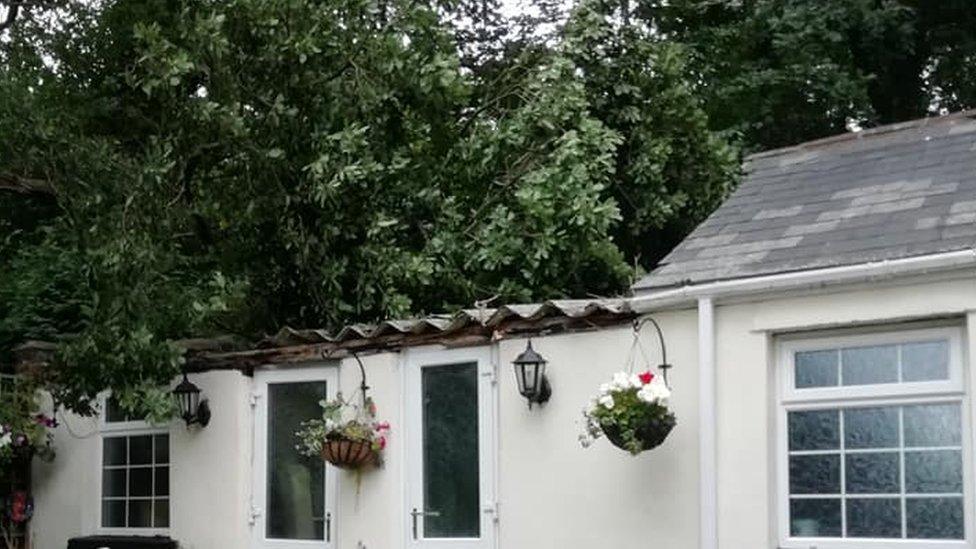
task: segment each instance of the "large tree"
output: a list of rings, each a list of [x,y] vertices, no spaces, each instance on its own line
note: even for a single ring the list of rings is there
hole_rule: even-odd
[[[29,337],[61,341],[50,381],[59,401],[75,411],[88,412],[98,391],[114,389],[126,406],[164,415],[168,401],[158,387],[178,371],[181,357],[172,340],[185,336],[232,332],[251,339],[286,325],[334,328],[342,323],[455,309],[484,298],[518,301],[622,292],[638,258],[647,266],[723,196],[734,180],[735,154],[709,130],[705,115],[684,78],[681,53],[597,3],[578,6],[566,30],[542,39],[523,34],[493,41],[495,22],[470,19],[476,5],[395,0],[117,0],[68,4],[47,17],[18,20],[0,46],[0,347],[7,349]]]
[[[976,5],[970,0],[919,1],[915,0],[762,0],[721,1],[709,0],[653,0],[639,4],[638,17],[667,39],[688,45],[698,87],[715,128],[739,132],[749,150],[783,146],[846,131],[850,127],[890,123],[976,106]]]

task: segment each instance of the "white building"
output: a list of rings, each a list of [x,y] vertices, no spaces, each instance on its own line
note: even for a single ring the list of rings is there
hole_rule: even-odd
[[[489,549],[747,549],[976,548],[973,396],[976,384],[970,365],[976,346],[976,122],[962,114],[820,141],[750,157],[741,188],[624,299],[507,307],[440,318],[347,328],[334,339],[314,330],[283,333],[263,350],[194,354],[190,379],[201,387],[214,413],[210,425],[188,429],[180,421],[161,429],[134,422],[64,417],[57,432],[58,458],[34,468],[34,548],[63,549],[69,538],[102,534],[167,535],[184,548]],[[663,446],[634,458],[602,440],[586,450],[577,442],[583,408],[598,386],[623,367],[633,340],[633,320],[651,314],[665,333],[677,426]],[[383,467],[360,476],[301,460],[293,450],[296,421],[316,415],[319,397],[339,390],[352,395],[360,383],[359,367],[350,350],[361,356],[379,413],[393,428]],[[552,399],[530,409],[517,390],[511,364],[529,338],[549,363]],[[654,361],[661,360],[655,336],[650,331],[640,334]],[[446,438],[455,442],[444,460],[427,455]]]

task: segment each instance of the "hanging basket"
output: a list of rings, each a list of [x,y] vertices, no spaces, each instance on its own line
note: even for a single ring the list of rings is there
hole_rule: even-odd
[[[325,441],[322,446],[321,455],[324,460],[338,468],[350,470],[357,470],[369,465],[378,463],[379,455],[373,448],[372,443],[360,440],[334,439]]]
[[[642,425],[634,431],[634,437],[638,444],[636,448],[630,447],[622,432],[617,425],[601,425],[602,432],[613,445],[621,449],[635,454],[653,449],[662,444],[676,425],[676,418],[674,413],[667,411],[649,419]]]

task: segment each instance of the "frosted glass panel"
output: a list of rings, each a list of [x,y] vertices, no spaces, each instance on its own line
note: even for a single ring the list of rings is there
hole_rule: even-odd
[[[844,411],[845,444],[847,448],[855,449],[874,448],[894,448],[899,446],[899,423],[897,407],[850,409]]]
[[[837,449],[840,445],[839,414],[838,410],[827,410],[823,411],[789,412],[789,440],[790,450],[820,450]]]
[[[907,406],[904,413],[905,431],[905,447],[957,446],[961,444],[961,425],[960,408],[958,404],[937,404],[932,405]]]
[[[834,350],[818,351],[798,352],[795,357],[796,377],[796,388],[828,387],[837,386],[839,382],[838,351]]]
[[[480,536],[480,493],[478,413],[478,382],[477,365],[472,363],[424,368],[422,372],[424,493],[426,515],[423,519],[424,538],[475,538]]]
[[[940,380],[949,379],[949,347],[947,341],[936,341],[906,344],[902,346],[902,360],[903,382]]]
[[[900,457],[898,451],[882,453],[859,453],[847,455],[845,459],[846,472],[845,476],[847,493],[854,494],[867,494],[900,493]]]
[[[295,449],[296,441],[295,434],[303,421],[321,416],[322,411],[317,402],[327,397],[327,384],[323,381],[273,384],[268,385],[268,436],[266,537],[272,539],[305,540],[324,540],[324,492],[325,470],[323,461],[319,457],[310,458],[302,456]]]
[[[914,498],[907,500],[906,508],[907,528],[907,537],[917,539],[960,539],[964,538],[963,501],[962,496],[952,498]]]
[[[961,493],[963,489],[961,450],[938,450],[934,451],[910,451],[905,453],[906,493]]]
[[[898,360],[897,345],[879,346],[850,348],[842,350],[842,381],[844,386],[893,383],[898,382]]]
[[[847,533],[849,537],[897,538],[901,538],[901,504],[900,499],[894,498],[852,498],[847,500]]]
[[[840,492],[840,456],[836,454],[828,454],[826,455],[802,455],[790,457],[790,494],[836,494]]]
[[[797,537],[841,537],[841,499],[795,499],[790,502],[791,524],[791,535]]]

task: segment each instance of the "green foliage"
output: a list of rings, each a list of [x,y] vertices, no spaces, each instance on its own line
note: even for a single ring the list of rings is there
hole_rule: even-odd
[[[45,460],[53,459],[52,437],[49,428],[54,426],[54,419],[39,413],[38,385],[29,379],[17,379],[5,377],[0,379],[0,444],[0,471],[10,467],[15,460],[25,460],[29,462],[29,458],[36,456]]]
[[[376,422],[375,417],[375,406],[372,400],[368,398],[362,407],[345,400],[340,393],[336,399],[319,401],[319,405],[323,409],[322,417],[303,421],[299,431],[294,434],[298,438],[297,450],[306,457],[320,457],[325,442],[340,440],[368,443],[376,453],[385,448],[390,427],[387,422]]]
[[[42,182],[55,192],[27,196],[0,191],[0,223],[10,228],[0,244],[0,349],[32,337],[62,342],[48,383],[60,403],[77,412],[92,413],[99,392],[109,388],[127,410],[163,417],[171,404],[161,390],[181,367],[177,338],[232,333],[253,339],[286,325],[334,328],[349,322],[454,310],[493,296],[509,302],[625,292],[636,262],[649,266],[728,192],[737,162],[733,151],[717,138],[686,81],[682,49],[659,43],[653,34],[618,23],[597,5],[582,4],[567,27],[548,41],[499,33],[495,14],[466,24],[460,14],[475,12],[475,3],[339,0],[168,0],[159,2],[115,1],[70,3],[50,18],[19,20],[0,49],[0,190],[5,175]]]
[[[762,149],[787,145],[842,132],[852,123],[864,126],[909,120],[946,110],[958,110],[976,105],[976,32],[976,13],[970,1],[919,2],[914,0],[749,0],[738,2],[717,2],[710,0],[651,1],[637,9],[638,17],[670,39],[688,45],[693,69],[714,127],[740,133],[748,149]]]

